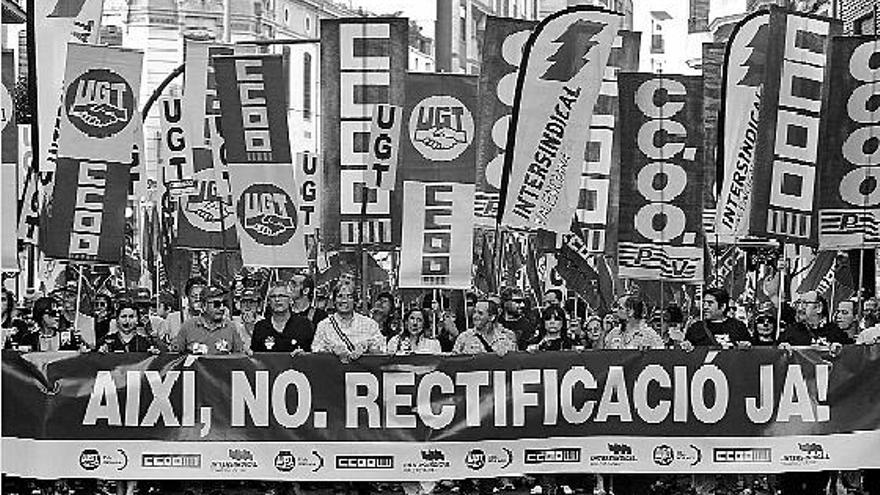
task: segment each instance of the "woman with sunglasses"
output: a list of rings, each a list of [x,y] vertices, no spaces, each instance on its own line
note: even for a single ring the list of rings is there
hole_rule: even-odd
[[[61,330],[61,311],[55,299],[43,296],[34,303],[33,312],[34,330],[21,337],[17,343],[18,351],[27,352],[72,351],[78,350],[80,346],[75,333],[69,328]]]
[[[115,325],[111,324],[115,313],[111,297],[105,293],[96,294],[92,304],[92,315],[94,319],[95,333],[97,342],[101,342],[111,333],[111,329],[115,330]]]
[[[425,316],[425,312],[417,308],[411,308],[405,313],[403,327],[399,333],[391,337],[386,345],[386,353],[391,354],[438,354],[442,352],[441,345],[437,339],[432,338],[426,334],[428,320]]]
[[[768,346],[775,347],[778,343],[776,336],[776,318],[772,311],[762,311],[758,313],[754,320],[754,326],[752,334],[752,346]]]
[[[545,351],[551,351],[568,350],[572,348],[572,344],[567,332],[567,317],[565,312],[561,307],[555,306],[549,306],[542,311],[541,320],[541,324],[537,332],[537,336],[527,348],[528,352]]]

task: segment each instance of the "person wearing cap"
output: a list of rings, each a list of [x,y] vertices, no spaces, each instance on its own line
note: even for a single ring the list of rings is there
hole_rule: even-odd
[[[238,329],[246,350],[251,348],[251,340],[255,330],[255,325],[259,319],[260,301],[256,290],[250,287],[246,287],[241,291],[239,299],[239,314],[232,317],[232,321],[238,326]]]
[[[754,330],[752,334],[752,346],[771,346],[775,347],[778,344],[776,336],[777,328],[776,313],[775,308],[772,303],[768,302],[759,307],[758,311],[754,319]]]
[[[257,322],[255,326],[250,349],[254,352],[288,352],[311,351],[312,343],[315,332],[310,320],[291,312],[291,292],[288,284],[279,282],[271,288],[268,295],[270,316]]]
[[[226,315],[226,307],[225,292],[221,287],[211,286],[205,292],[203,310],[200,315],[186,320],[181,326],[172,343],[171,350],[175,352],[198,354],[232,354],[244,352],[244,347],[236,325]]]

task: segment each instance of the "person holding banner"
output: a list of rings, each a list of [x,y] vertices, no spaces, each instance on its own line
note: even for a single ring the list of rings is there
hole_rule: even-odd
[[[541,315],[542,323],[538,330],[538,334],[535,340],[526,347],[529,352],[570,350],[572,347],[572,343],[567,331],[566,313],[560,306],[546,306]]]
[[[459,334],[453,347],[453,354],[468,354],[495,353],[502,357],[509,352],[517,350],[517,337],[513,332],[497,322],[499,314],[499,308],[497,302],[487,299],[478,299],[473,316],[474,328]]]
[[[244,352],[244,346],[235,324],[226,317],[226,291],[219,287],[213,286],[206,289],[204,310],[201,315],[187,320],[183,323],[172,344],[171,348],[172,352],[215,355],[222,354],[236,354]]]
[[[155,345],[153,339],[148,335],[137,333],[140,310],[134,302],[127,300],[118,303],[116,307],[115,327],[116,331],[104,336],[98,347],[99,352],[148,352],[156,354],[160,351]]]
[[[19,351],[26,352],[75,351],[80,349],[80,343],[71,328],[61,329],[61,310],[55,299],[48,297],[41,297],[34,303],[33,312],[34,330],[22,336],[17,343]]]
[[[661,349],[665,348],[662,338],[645,322],[645,314],[646,310],[644,301],[638,296],[633,294],[620,296],[615,307],[618,320],[618,326],[607,333],[605,340],[605,349]]]
[[[399,333],[391,337],[386,346],[386,352],[389,354],[401,355],[412,354],[438,354],[442,352],[441,346],[439,341],[427,335],[428,321],[423,310],[416,308],[411,308],[404,314],[403,327]]]
[[[690,351],[699,346],[720,346],[724,348],[730,348],[734,346],[749,346],[752,338],[743,322],[728,316],[730,305],[730,297],[725,289],[711,288],[704,291],[703,302],[703,313],[705,319],[694,323],[689,327],[681,344],[681,348],[686,351]]]
[[[288,284],[281,282],[276,282],[269,292],[268,297],[271,315],[255,324],[250,349],[254,352],[309,352],[312,347],[312,342],[315,333],[311,322],[303,317],[291,313],[291,294]]]
[[[816,346],[829,347],[834,354],[845,344],[850,344],[854,341],[836,325],[827,321],[828,311],[828,302],[815,291],[808,291],[801,295],[796,303],[797,313],[797,321],[786,329],[780,336],[780,346],[788,347],[793,346]]]
[[[312,352],[325,352],[335,354],[344,363],[348,363],[358,359],[364,354],[382,354],[385,349],[385,340],[380,331],[379,326],[373,319],[355,312],[356,286],[350,283],[338,283],[331,294],[337,311],[323,320],[318,324],[312,345]]]

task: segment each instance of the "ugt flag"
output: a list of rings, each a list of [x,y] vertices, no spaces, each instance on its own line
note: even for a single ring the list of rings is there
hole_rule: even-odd
[[[235,209],[235,217],[243,263],[250,266],[285,267],[308,267],[303,230],[296,202],[296,188],[288,132],[286,108],[283,104],[286,86],[281,57],[272,55],[217,57],[215,67],[229,175]]]
[[[501,190],[500,222],[507,226],[530,229],[544,229],[560,233],[568,231],[578,202],[585,147],[589,138],[589,127],[612,45],[620,26],[621,14],[589,6],[577,6],[551,15],[537,26],[525,46],[522,65],[526,69],[519,73],[512,117],[508,133],[507,150]]]

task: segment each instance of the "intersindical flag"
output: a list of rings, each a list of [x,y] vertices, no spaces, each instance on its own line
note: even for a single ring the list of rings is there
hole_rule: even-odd
[[[752,204],[750,212],[749,233],[754,236],[774,238],[787,243],[799,245],[815,245],[817,241],[816,208],[819,144],[819,132],[823,95],[828,89],[829,44],[831,37],[842,32],[841,22],[828,18],[805,15],[774,8],[770,12],[765,79],[761,94],[760,121],[755,158],[758,164],[752,185]]]
[[[831,41],[831,64],[829,74],[828,98],[823,110],[819,139],[819,157],[820,169],[818,210],[819,218],[819,248],[824,250],[880,248],[880,149],[877,145],[880,139],[880,130],[877,126],[880,115],[876,102],[880,97],[880,73],[875,62],[880,51],[880,41],[874,36],[836,37]]]
[[[276,102],[283,101],[287,85],[280,55],[250,55],[242,56],[218,57],[215,61],[216,78],[222,116],[223,134],[238,235],[244,264],[251,266],[282,267],[308,267],[303,230],[300,222],[287,122],[287,109]]]
[[[622,18],[620,14],[589,6],[577,6],[552,14],[538,25],[525,45],[508,133],[499,221],[506,226],[525,229],[542,229],[559,233],[568,232],[578,203],[585,147],[589,138],[589,127],[612,46]]]
[[[758,165],[756,157],[758,136],[760,125],[762,99],[767,61],[768,35],[770,28],[770,12],[763,10],[749,15],[737,24],[731,35],[724,58],[720,115],[718,121],[717,152],[718,168],[721,172],[721,191],[716,207],[713,242],[732,244],[739,238],[748,234],[752,197],[752,186]]]
[[[618,259],[621,278],[686,282],[703,282],[702,180],[703,174],[702,151],[702,81],[700,77],[673,75],[622,73],[619,77],[622,142],[632,144],[621,149],[620,198],[620,212],[618,238]]]

